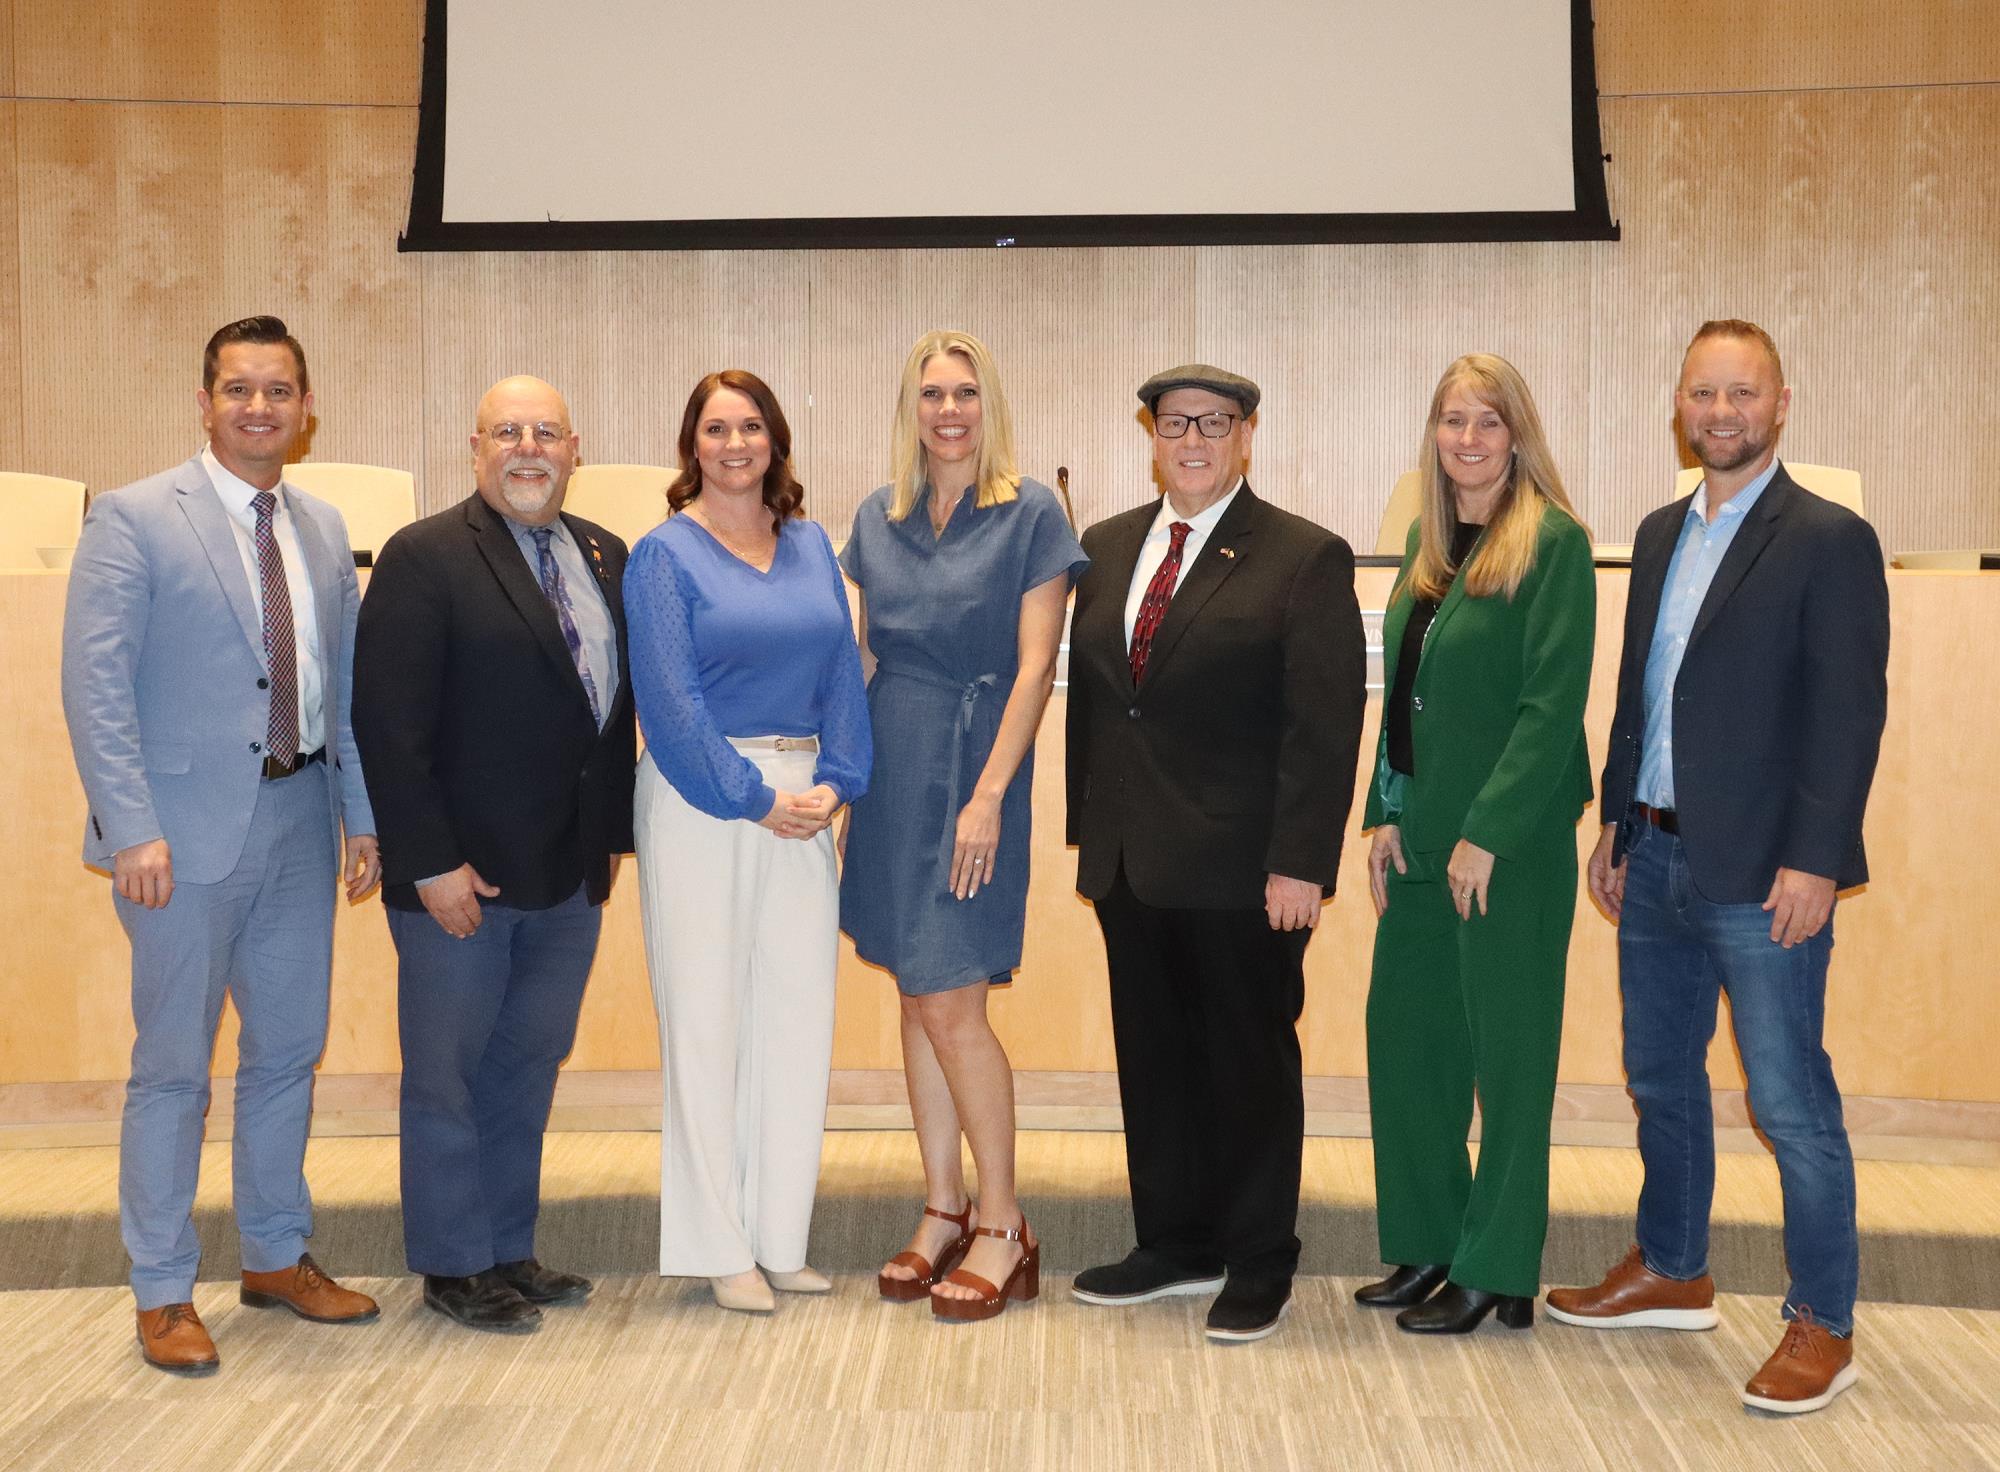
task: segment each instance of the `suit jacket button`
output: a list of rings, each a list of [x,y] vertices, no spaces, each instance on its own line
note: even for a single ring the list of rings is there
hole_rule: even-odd
[[[1128,718],[1135,720],[1139,719],[1141,714],[1139,707],[1133,706],[1128,709]]]
[[[258,690],[265,690],[269,688],[269,679],[261,677],[256,681]]]
[[[1413,696],[1412,701],[1412,706],[1413,710],[1420,712],[1424,709],[1421,696]]]

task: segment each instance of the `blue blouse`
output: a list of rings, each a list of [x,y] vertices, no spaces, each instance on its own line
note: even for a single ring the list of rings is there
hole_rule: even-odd
[[[769,572],[761,572],[729,551],[692,517],[676,515],[637,542],[623,577],[623,599],[628,622],[630,673],[637,712],[649,754],[660,772],[691,805],[716,818],[762,820],[776,798],[753,763],[729,745],[728,737],[817,735],[821,741],[814,775],[849,803],[866,792],[872,761],[872,743],[860,662],[842,577],[824,529],[799,517],[784,522]]]

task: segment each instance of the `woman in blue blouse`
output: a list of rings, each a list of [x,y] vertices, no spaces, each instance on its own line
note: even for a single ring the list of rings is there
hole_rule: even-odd
[[[892,972],[899,987],[905,1072],[926,1180],[926,1204],[915,1235],[878,1275],[883,1298],[929,1301],[939,1318],[982,1319],[1037,1293],[1039,1255],[1014,1194],[1013,1075],[985,1011],[988,988],[1008,983],[1021,958],[1028,877],[1032,743],[1051,692],[1068,591],[1087,560],[1054,494],[1017,472],[1009,414],[988,349],[966,333],[932,332],[917,341],[906,362],[892,433],[892,481],[862,504],[840,561],[863,592],[863,650],[872,670],[868,701],[880,739],[870,796],[853,810],[841,890],[841,920],[862,958]],[[961,1135],[972,1151],[982,1194],[975,1217],[961,1169]]]
[[[791,432],[771,390],[751,373],[727,369],[703,378],[688,401],[679,435],[680,475],[667,492],[673,516],[634,546],[623,589],[631,639],[631,679],[646,745],[638,776],[635,818],[648,966],[661,1027],[665,1086],[662,1138],[661,1273],[709,1277],[722,1307],[769,1313],[775,1290],[825,1292],[829,1281],[806,1264],[806,1242],[820,1158],[834,1019],[837,889],[831,818],[865,791],[873,755],[860,664],[839,569],[823,529],[799,514],[803,491],[790,466]]]

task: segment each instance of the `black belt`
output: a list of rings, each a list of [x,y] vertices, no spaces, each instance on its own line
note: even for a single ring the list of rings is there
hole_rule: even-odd
[[[1678,836],[1679,827],[1676,810],[1655,808],[1642,804],[1634,803],[1633,812],[1639,817],[1665,832]]]
[[[266,756],[262,764],[261,775],[266,780],[279,780],[291,776],[307,765],[325,762],[326,750],[323,746],[310,753],[300,753],[289,759],[276,756]]]

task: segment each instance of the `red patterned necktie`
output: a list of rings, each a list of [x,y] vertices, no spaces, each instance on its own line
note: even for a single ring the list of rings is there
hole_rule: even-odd
[[[1192,528],[1188,522],[1175,522],[1170,525],[1170,545],[1167,553],[1146,589],[1137,613],[1129,653],[1132,678],[1135,686],[1141,681],[1146,667],[1150,647],[1174,594],[1186,540]]]
[[[300,753],[297,669],[293,614],[282,556],[276,544],[273,525],[276,496],[270,491],[261,491],[252,498],[256,519],[254,545],[260,575],[263,637],[270,677],[270,702],[267,729],[266,754],[290,766],[296,762]]]

